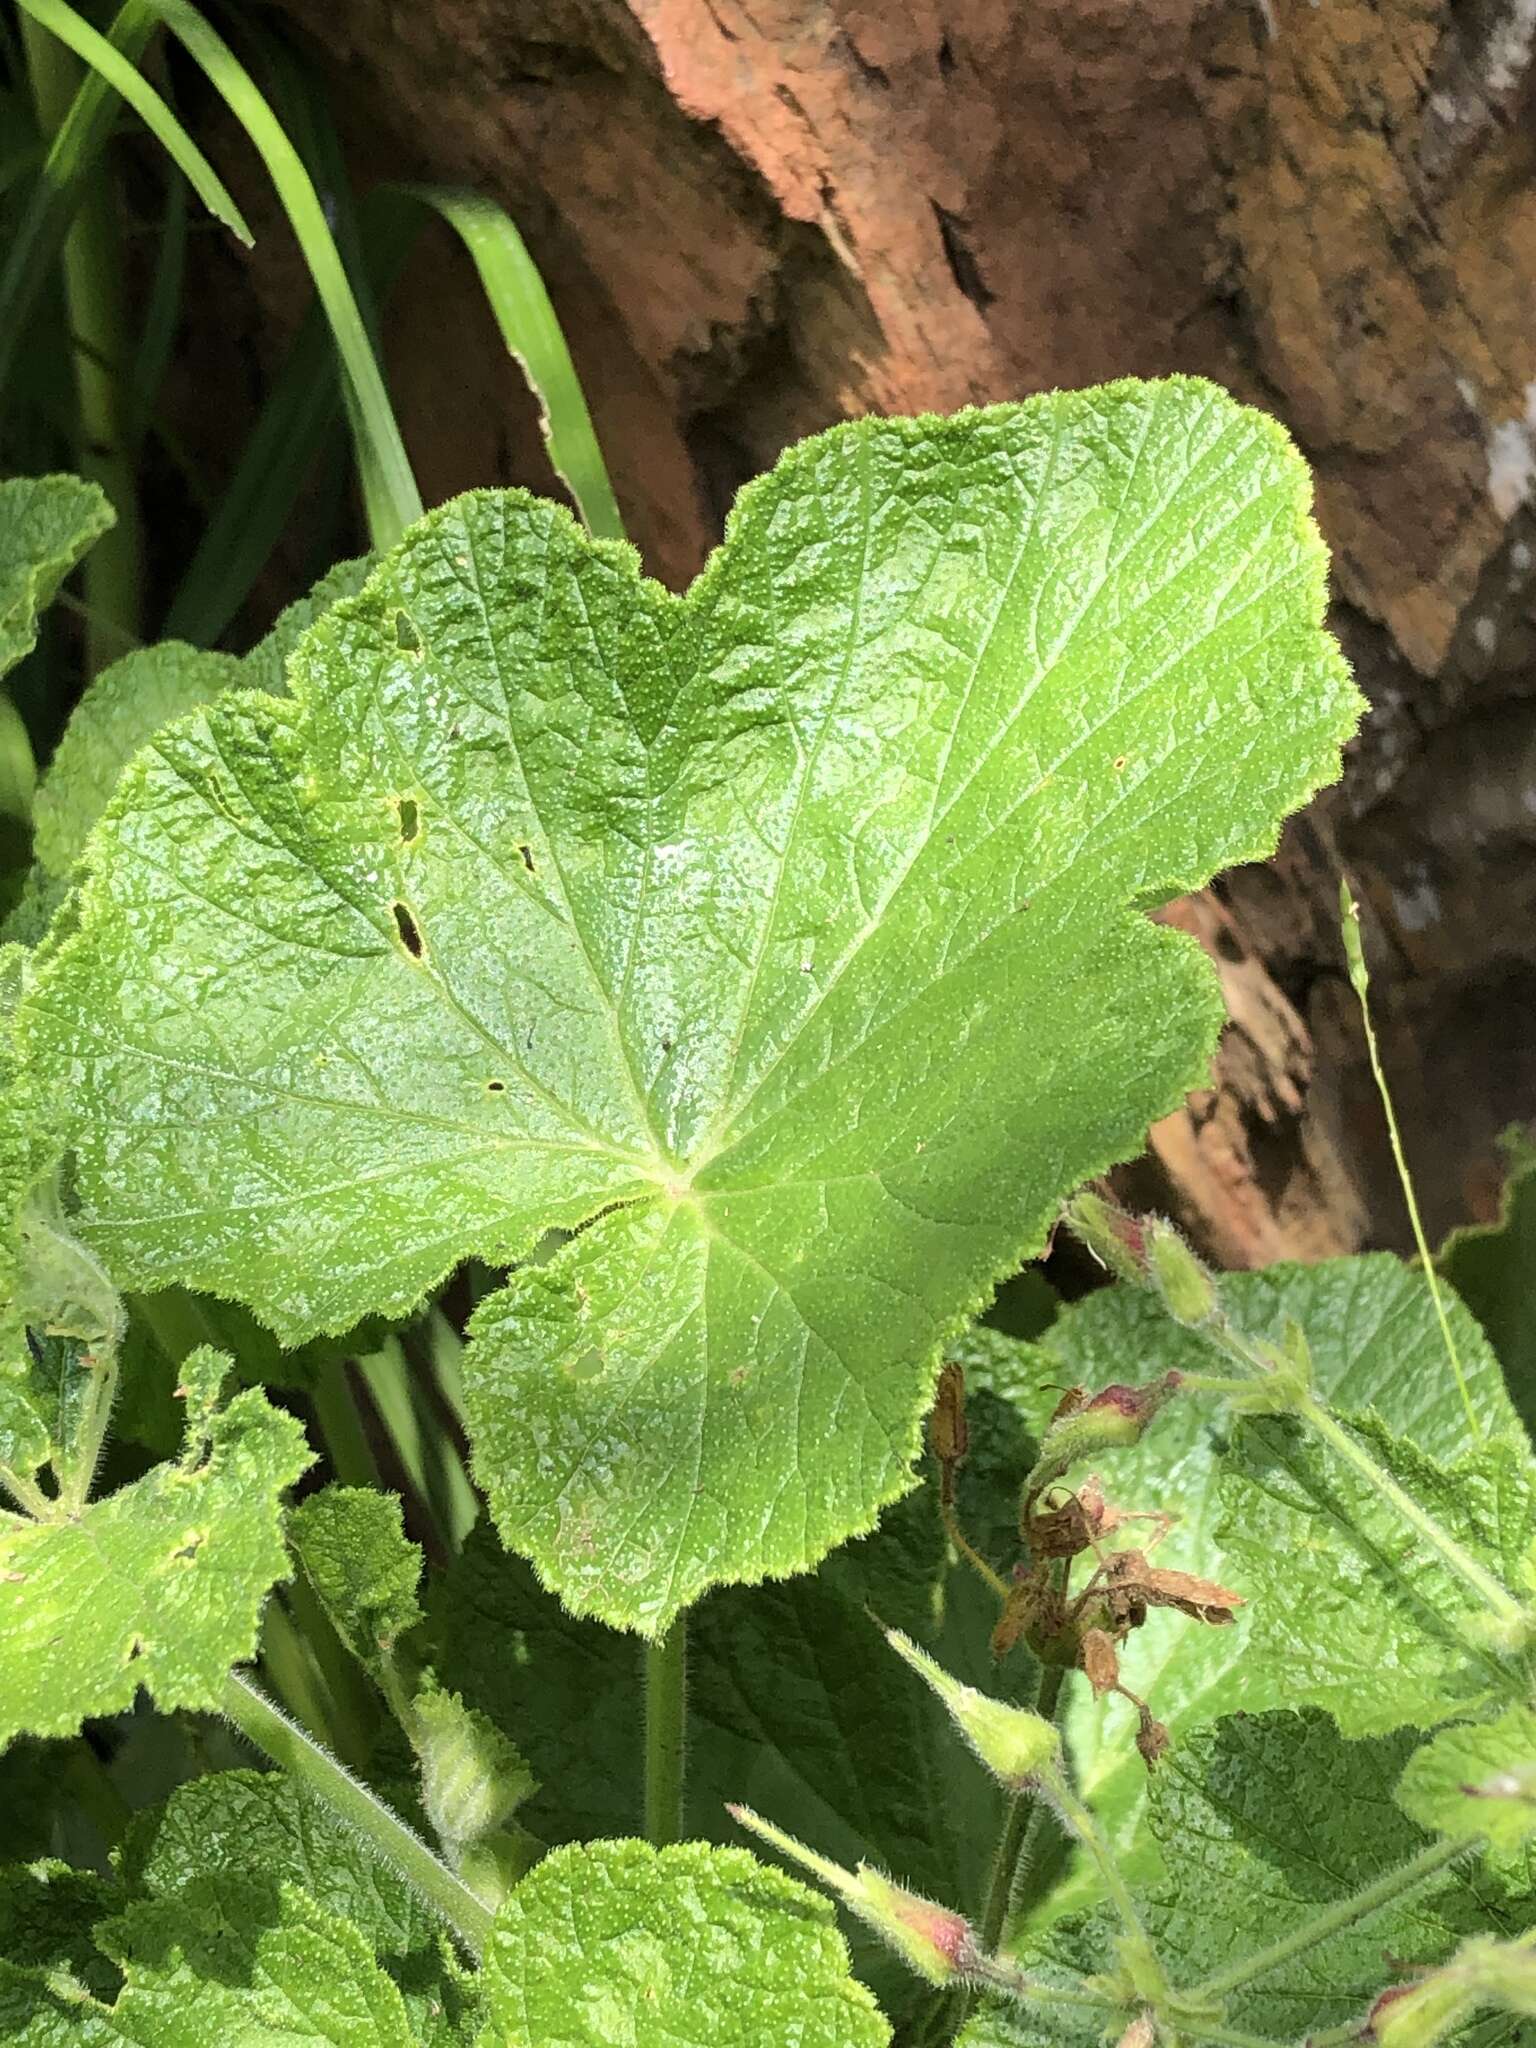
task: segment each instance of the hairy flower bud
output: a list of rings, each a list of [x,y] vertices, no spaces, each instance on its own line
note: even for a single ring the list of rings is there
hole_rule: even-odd
[[[1467,2015],[1474,1998],[1468,1986],[1451,1972],[1437,1972],[1416,1984],[1395,1987],[1382,1994],[1372,2006],[1362,2032],[1363,2038],[1384,2048],[1431,2048],[1446,2037]]]
[[[1139,1442],[1150,1422],[1184,1382],[1182,1373],[1172,1369],[1159,1380],[1141,1387],[1115,1382],[1092,1396],[1086,1403],[1052,1421],[1042,1439],[1039,1457],[1025,1484],[1025,1503],[1034,1501],[1042,1491],[1077,1463],[1104,1450],[1134,1446]]]
[[[1155,1217],[1146,1226],[1145,1239],[1148,1261],[1155,1287],[1169,1315],[1184,1327],[1197,1328],[1211,1320],[1218,1311],[1218,1299],[1212,1275],[1171,1225]]]
[[[976,1976],[986,1958],[970,1924],[961,1915],[904,1888],[863,1863],[851,1872],[823,1857],[744,1806],[732,1804],[726,1808],[736,1822],[815,1875],[918,1973],[937,1985]]]
[[[1008,1789],[1019,1790],[1044,1766],[1055,1761],[1060,1739],[1051,1723],[1030,1710],[1006,1703],[957,1681],[900,1631],[886,1630],[887,1641],[935,1692],[980,1760]]]
[[[1064,1214],[1069,1227],[1090,1252],[1114,1275],[1135,1285],[1147,1286],[1150,1278],[1144,1227],[1139,1219],[1085,1188],[1067,1203]]]

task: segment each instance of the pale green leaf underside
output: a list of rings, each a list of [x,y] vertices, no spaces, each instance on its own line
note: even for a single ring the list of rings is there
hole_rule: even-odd
[[[51,600],[61,582],[94,541],[113,524],[114,513],[99,487],[71,475],[0,479],[0,676],[27,655],[36,640],[36,616]]]
[[[0,1746],[22,1731],[48,1736],[74,1733],[85,1718],[123,1710],[143,1684],[162,1709],[216,1705],[229,1667],[254,1653],[260,1610],[273,1583],[287,1574],[287,1556],[281,1539],[280,1496],[311,1462],[300,1425],[251,1389],[207,1422],[206,1440],[194,1425],[185,1455],[89,1506],[76,1518],[40,1524],[0,1512]]]
[[[1536,1835],[1536,1713],[1522,1703],[1490,1721],[1444,1729],[1409,1759],[1396,1793],[1399,1805],[1420,1825],[1455,1838],[1486,1836],[1495,1852],[1509,1853]]]
[[[831,1904],[741,1851],[690,1844],[659,1851],[631,1840],[570,1847],[554,1851],[521,1883],[500,1911],[483,1962],[489,2020],[478,2048],[725,2048],[762,2048],[765,2043],[794,2043],[796,2048],[886,2048],[891,2034],[866,1991],[852,1980]]]
[[[296,651],[290,703],[240,695],[162,736],[133,768],[96,841],[81,921],[26,1007],[24,1043],[55,1084],[77,1148],[82,1232],[129,1287],[181,1282],[248,1301],[289,1341],[409,1304],[463,1256],[518,1259],[552,1226],[591,1228],[481,1309],[467,1372],[478,1470],[502,1530],[578,1608],[654,1632],[710,1582],[798,1570],[904,1490],[939,1349],[1043,1230],[1062,1192],[1119,1155],[1200,1075],[1221,1011],[1196,949],[1136,909],[1271,844],[1280,817],[1332,773],[1358,702],[1321,620],[1324,570],[1301,465],[1274,425],[1203,384],[1175,381],[1048,398],[945,421],[855,423],[802,446],[741,497],[724,547],[685,600],[639,580],[628,551],[588,543],[562,511],[515,493],[470,495],[431,516]]]
[[[1374,1559],[1302,1492],[1282,1529],[1277,1505],[1257,1487],[1224,1475],[1223,1454],[1233,1426],[1216,1401],[1196,1395],[1171,1402],[1135,1449],[1100,1453],[1094,1461],[1110,1498],[1124,1506],[1162,1508],[1179,1517],[1155,1555],[1157,1562],[1217,1579],[1246,1597],[1234,1626],[1215,1629],[1171,1613],[1157,1613],[1121,1649],[1122,1676],[1179,1738],[1233,1710],[1327,1704],[1358,1733],[1448,1712],[1464,1676],[1463,1697],[1491,1681],[1480,1662],[1445,1637],[1399,1575],[1373,1569]],[[1469,1449],[1470,1435],[1427,1289],[1420,1275],[1385,1254],[1222,1277],[1222,1301],[1236,1325],[1252,1337],[1279,1342],[1289,1318],[1301,1324],[1311,1342],[1319,1392],[1345,1410],[1374,1409],[1392,1430],[1434,1459],[1453,1462]],[[1039,1348],[1037,1424],[1046,1418],[1063,1382],[1099,1386],[1129,1377],[1147,1381],[1170,1369],[1221,1373],[1229,1369],[1198,1335],[1178,1328],[1152,1296],[1122,1287],[1101,1291],[1062,1316]],[[1148,1774],[1133,1747],[1134,1712],[1116,1697],[1095,1701],[1084,1686],[1073,1690],[1067,1723],[1086,1791],[1125,1854],[1139,1838],[1143,1868],[1149,1844],[1137,1827]],[[1452,1297],[1448,1305],[1474,1405],[1493,1436],[1523,1442],[1496,1360],[1470,1317]],[[1415,1574],[1454,1613],[1464,1606],[1430,1571]],[[1286,1442],[1281,1425],[1247,1424],[1244,1429]],[[999,1348],[1007,1341],[979,1332],[968,1344]],[[1317,1453],[1330,1490],[1338,1477],[1323,1453]]]

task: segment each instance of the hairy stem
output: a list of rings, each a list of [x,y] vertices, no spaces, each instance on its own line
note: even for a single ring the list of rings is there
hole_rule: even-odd
[[[0,1485],[26,1514],[38,1521],[58,1520],[61,1512],[60,1502],[47,1496],[35,1482],[0,1465]]]
[[[228,1676],[222,1707],[226,1716],[252,1744],[312,1791],[385,1862],[395,1869],[443,1920],[470,1956],[478,1961],[490,1933],[492,1917],[486,1907],[404,1822],[347,1772],[336,1759],[286,1717],[238,1670]]]
[[[99,1464],[116,1395],[119,1373],[117,1350],[114,1346],[106,1356],[84,1368],[88,1374],[87,1393],[76,1432],[68,1470],[61,1475],[59,1510],[70,1518],[83,1512]]]
[[[1374,1914],[1478,1846],[1477,1841],[1437,1842],[1415,1857],[1348,1898],[1341,1900],[1262,1950],[1241,1958],[1184,1995],[1200,2002],[1223,1997]]]
[[[1039,1867],[1040,1837],[1045,1827],[1048,1808],[1045,1802],[1037,1799],[1033,1802],[1020,1852],[1011,1878],[1007,1918],[1018,1919],[1038,1902],[1042,1888],[1031,1882]],[[1066,1667],[1054,1665],[1043,1669],[1035,1710],[1044,1718],[1055,1724],[1062,1707],[1065,1690]]]
[[[685,1767],[687,1617],[680,1615],[663,1637],[646,1646],[644,1672],[645,1730],[645,1830],[647,1841],[659,1848],[682,1839]]]

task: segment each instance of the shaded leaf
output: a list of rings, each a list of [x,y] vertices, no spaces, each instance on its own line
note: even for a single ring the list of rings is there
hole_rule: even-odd
[[[0,676],[16,665],[35,644],[37,616],[53,598],[61,582],[95,540],[114,523],[114,513],[98,486],[71,475],[0,479]]]

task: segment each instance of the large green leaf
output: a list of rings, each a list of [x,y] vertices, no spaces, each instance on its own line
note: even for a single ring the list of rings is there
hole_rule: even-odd
[[[1290,1504],[1227,1469],[1233,1425],[1213,1399],[1191,1394],[1168,1403],[1137,1447],[1095,1454],[1108,1497],[1125,1507],[1171,1511],[1177,1518],[1155,1561],[1217,1579],[1246,1597],[1233,1626],[1216,1629],[1164,1610],[1128,1639],[1120,1659],[1125,1684],[1144,1696],[1176,1737],[1235,1710],[1325,1703],[1389,1727],[1453,1700],[1447,1680],[1478,1661],[1439,1633],[1400,1577],[1390,1575],[1325,1507],[1345,1480],[1327,1453],[1299,1442],[1286,1424],[1250,1422],[1236,1428],[1246,1461],[1289,1455],[1302,1463]],[[1454,1463],[1473,1449],[1466,1413],[1449,1370],[1431,1299],[1420,1275],[1386,1254],[1306,1266],[1283,1266],[1221,1279],[1222,1301],[1234,1324],[1253,1338],[1278,1343],[1291,1319],[1308,1333],[1320,1394],[1345,1410],[1371,1411],[1430,1459]],[[1097,1387],[1174,1370],[1228,1372],[1230,1367],[1201,1337],[1174,1324],[1154,1296],[1117,1286],[1093,1295],[1063,1315],[1031,1357],[1036,1371],[1016,1370],[1017,1401],[1044,1421],[1065,1382]],[[1133,1746],[1134,1714],[1119,1698],[1096,1700],[1074,1680],[1066,1721],[1086,1791],[1123,1852],[1149,1869],[1153,1844],[1136,1830],[1148,1776]],[[1448,1306],[1473,1401],[1489,1432],[1517,1462],[1529,1458],[1496,1360],[1471,1318],[1453,1298]],[[1383,1532],[1391,1550],[1400,1552],[1409,1532],[1388,1521]],[[1425,1581],[1458,1612],[1462,1603],[1426,1568]],[[978,1332],[970,1345],[994,1353],[1007,1342]]]
[[[691,1844],[660,1851],[633,1840],[556,1850],[524,1881],[500,1910],[484,1960],[489,2020],[479,2048],[737,2048],[792,2042],[799,2048],[885,2048],[891,2033],[868,1995],[851,1979],[830,1904],[739,1850]]]
[[[35,645],[37,615],[51,601],[60,583],[94,541],[113,524],[114,513],[98,486],[69,475],[0,479],[0,676],[16,665]]]
[[[184,1455],[70,1517],[40,1523],[0,1512],[0,1745],[22,1731],[53,1736],[74,1733],[85,1718],[127,1708],[142,1684],[162,1708],[216,1705],[229,1666],[254,1654],[261,1608],[273,1583],[288,1572],[281,1532],[280,1497],[312,1461],[299,1424],[250,1389],[219,1410],[212,1402],[223,1361],[202,1353],[187,1362],[188,1422]]]
[[[725,545],[685,600],[640,580],[628,550],[587,541],[562,511],[516,493],[470,495],[429,516],[296,650],[288,703],[239,693],[160,737],[131,770],[104,824],[80,919],[24,1006],[20,1033],[77,1148],[82,1231],[127,1287],[182,1282],[249,1301],[288,1341],[411,1304],[461,1258],[524,1259],[555,1226],[580,1234],[480,1308],[466,1372],[478,1471],[502,1530],[576,1607],[652,1633],[711,1583],[798,1571],[904,1491],[940,1349],[1043,1233],[1064,1190],[1119,1155],[1202,1074],[1221,1009],[1198,949],[1140,909],[1272,844],[1279,818],[1333,772],[1359,702],[1321,621],[1325,572],[1302,466],[1276,427],[1206,385],[1179,380],[1046,398],[945,421],[860,421],[805,444],[741,497]]]

